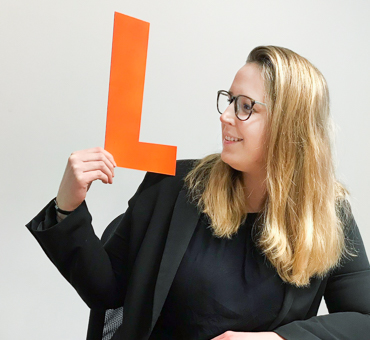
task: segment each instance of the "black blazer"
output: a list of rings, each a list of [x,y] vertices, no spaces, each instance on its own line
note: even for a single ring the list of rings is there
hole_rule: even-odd
[[[176,176],[148,173],[135,194],[131,199],[126,213],[116,218],[109,227],[115,230],[105,244],[95,235],[91,223],[91,216],[84,202],[62,222],[55,224],[55,210],[52,200],[27,226],[47,255],[66,279],[71,283],[81,297],[91,309],[87,340],[102,340],[105,310],[124,306],[122,324],[111,340],[143,340],[148,338],[157,320],[177,270],[199,219],[199,213],[195,205],[188,201],[183,179],[192,166],[193,161],[177,161]],[[286,283],[284,301],[278,316],[266,330],[274,331],[289,340],[338,339],[365,340],[370,338],[370,267],[355,220],[351,218],[348,236],[354,243],[358,252],[358,256],[343,262],[342,266],[323,279],[313,278],[309,287],[300,288]],[[330,315],[316,317],[320,302],[324,296]]]

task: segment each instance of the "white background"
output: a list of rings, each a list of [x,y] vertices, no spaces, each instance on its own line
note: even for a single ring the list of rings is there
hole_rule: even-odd
[[[56,195],[68,156],[75,150],[104,145],[104,141],[114,10],[151,23],[141,134],[141,141],[178,146],[178,158],[197,158],[222,150],[219,117],[215,106],[217,90],[229,87],[236,72],[244,63],[248,54],[255,46],[268,44],[288,47],[307,58],[322,71],[329,84],[333,117],[338,127],[336,145],[338,178],[343,181],[352,194],[352,206],[366,245],[370,250],[369,209],[369,146],[370,116],[369,107],[370,87],[369,46],[370,26],[369,21],[370,5],[368,1],[321,0],[249,1],[189,0],[185,1],[153,0],[120,1],[44,0],[2,0],[0,8],[0,137],[1,159],[0,214],[1,218],[0,251],[1,270],[0,283],[0,339],[85,339],[89,310],[75,292],[52,265],[24,225]],[[143,177],[144,172],[118,168],[113,186],[94,183],[88,195],[87,202],[94,219],[95,232],[100,235],[109,221],[126,209],[127,203]]]

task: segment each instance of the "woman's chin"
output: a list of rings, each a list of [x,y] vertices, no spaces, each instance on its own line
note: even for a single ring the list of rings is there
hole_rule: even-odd
[[[229,164],[228,162],[228,158],[229,158],[227,154],[228,153],[223,152],[225,151],[223,150],[220,155],[221,159],[224,163]]]
[[[224,163],[228,164],[231,167],[236,170],[239,170],[237,164],[231,155],[226,152],[222,151],[221,154],[221,159]]]

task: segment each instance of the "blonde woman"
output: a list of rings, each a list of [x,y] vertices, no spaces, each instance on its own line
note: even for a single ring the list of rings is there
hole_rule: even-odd
[[[329,94],[324,77],[309,61],[288,49],[272,46],[260,46],[251,52],[245,65],[238,71],[230,88],[217,93],[217,108],[220,114],[223,143],[222,152],[197,161],[178,161],[176,177],[148,173],[132,199],[126,212],[111,223],[101,241],[95,236],[85,201],[87,190],[94,180],[112,183],[115,164],[113,157],[105,150],[98,148],[76,152],[71,155],[55,201],[51,201],[27,226],[65,278],[70,282],[91,309],[87,340],[189,339],[209,340],[234,339],[258,340],[365,339],[370,333],[370,267],[360,235],[346,199],[346,189],[335,179],[330,140]],[[316,316],[321,298],[324,296],[330,315]]]

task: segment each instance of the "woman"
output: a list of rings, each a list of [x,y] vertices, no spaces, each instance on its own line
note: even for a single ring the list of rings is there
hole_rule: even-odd
[[[217,105],[221,116],[223,147],[221,154],[211,155],[199,161],[178,161],[176,177],[148,173],[130,202],[126,213],[116,218],[107,229],[111,234],[104,243],[96,237],[91,226],[91,218],[84,200],[91,183],[98,178],[105,183],[112,183],[115,164],[113,157],[105,150],[98,148],[76,152],[71,155],[54,204],[52,200],[27,226],[53,262],[91,308],[88,339],[250,339],[360,339],[365,339],[370,333],[370,267],[360,235],[345,197],[345,189],[335,179],[330,146],[329,94],[325,80],[319,71],[305,59],[288,49],[262,45],[251,52],[246,63],[238,72],[229,90],[218,91]],[[324,295],[330,315],[316,317],[318,307]]]

